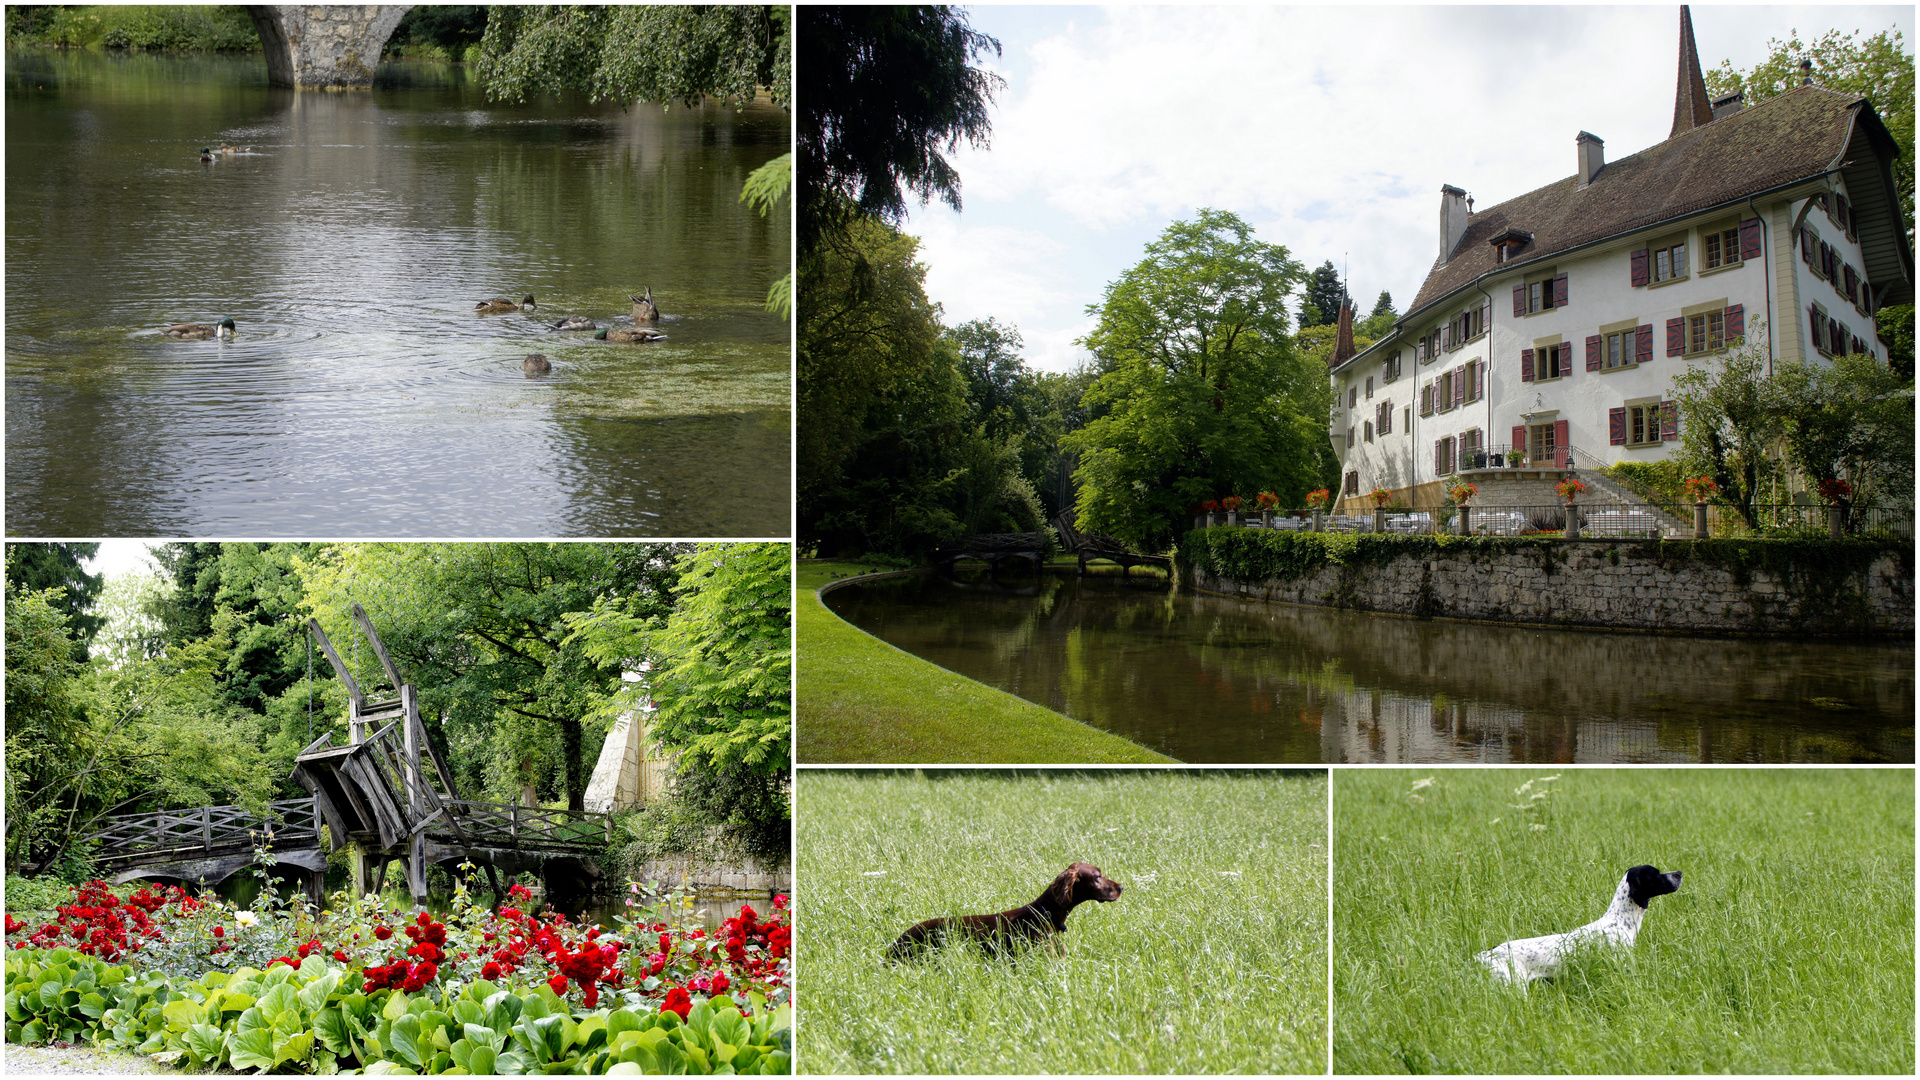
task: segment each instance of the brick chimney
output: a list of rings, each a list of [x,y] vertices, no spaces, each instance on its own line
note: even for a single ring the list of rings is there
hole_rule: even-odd
[[[1599,137],[1583,130],[1576,135],[1577,155],[1577,190],[1588,186],[1594,179],[1604,166],[1604,142]]]
[[[1450,185],[1443,185],[1439,222],[1439,263],[1447,262],[1467,230],[1471,217],[1466,201],[1466,191]]]

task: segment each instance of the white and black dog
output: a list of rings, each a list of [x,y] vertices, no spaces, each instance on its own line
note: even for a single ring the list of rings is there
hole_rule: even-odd
[[[1606,913],[1598,920],[1566,933],[1509,941],[1477,955],[1476,959],[1487,965],[1501,981],[1524,983],[1556,975],[1566,955],[1585,944],[1632,947],[1652,897],[1678,892],[1683,872],[1664,873],[1650,865],[1640,865],[1627,870]]]

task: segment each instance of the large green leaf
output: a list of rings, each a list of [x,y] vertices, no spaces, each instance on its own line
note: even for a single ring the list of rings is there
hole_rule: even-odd
[[[308,1014],[316,1014],[320,1012],[334,991],[340,985],[340,976],[338,972],[330,971],[321,977],[309,983],[297,992],[297,999]]]
[[[346,1018],[337,1007],[329,1007],[317,1011],[314,1015],[314,1029],[323,1045],[335,1054],[357,1056]]]
[[[171,1024],[180,1025],[182,1028],[208,1020],[207,1011],[202,1004],[185,999],[168,1002],[161,1010],[163,1017]]]
[[[228,1039],[231,1062],[235,1069],[255,1068],[264,1071],[274,1066],[274,1048],[270,1031],[263,1027],[243,1032],[237,1032]]]
[[[478,1045],[486,1046],[496,1051],[504,1047],[507,1034],[481,1024],[469,1023],[463,1025],[462,1030],[465,1040]]]
[[[503,1035],[515,1026],[519,1019],[523,1008],[522,1000],[508,991],[503,990],[489,996],[485,1003],[486,1015],[485,1024]]]
[[[422,1025],[418,1017],[409,1014],[393,1019],[391,1033],[393,1048],[398,1055],[410,1064],[420,1066],[429,1055],[423,1055],[421,1044]]]
[[[183,1034],[183,1044],[197,1066],[201,1066],[210,1071],[219,1065],[225,1053],[225,1036],[220,1029],[208,1024],[194,1024]]]
[[[277,1018],[282,1014],[299,1008],[298,990],[284,981],[270,987],[258,1002],[258,1006],[269,1019]]]
[[[469,1057],[468,1071],[475,1075],[489,1075],[495,1071],[497,1056],[495,1049],[489,1046],[477,1045],[472,1048]]]
[[[717,1045],[741,1046],[747,1043],[750,1026],[736,1009],[722,1009],[714,1016],[708,1028],[709,1037]]]
[[[312,1052],[315,1040],[311,1033],[301,1032],[276,1041],[274,1045],[274,1065],[289,1061],[305,1064]]]

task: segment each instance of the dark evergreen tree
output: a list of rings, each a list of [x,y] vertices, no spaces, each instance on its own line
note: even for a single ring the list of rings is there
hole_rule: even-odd
[[[1310,274],[1306,287],[1299,328],[1304,329],[1311,326],[1333,324],[1337,322],[1339,309],[1345,293],[1337,271],[1331,261],[1327,260]]]
[[[1369,317],[1395,314],[1390,293],[1386,290],[1382,290],[1378,297]]]
[[[80,564],[97,553],[99,543],[54,543],[9,543],[10,557],[7,562],[8,583],[15,589],[37,591],[61,586],[65,596],[54,601],[53,608],[66,616],[66,626],[73,639],[73,660],[85,662],[92,641],[106,621],[104,616],[92,614],[91,609],[105,584],[104,575],[87,573]]]

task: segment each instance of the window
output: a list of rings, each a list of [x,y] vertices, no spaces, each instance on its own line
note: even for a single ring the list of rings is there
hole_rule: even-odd
[[[1357,495],[1359,492],[1359,475],[1358,471],[1350,471],[1345,475],[1344,495]]]
[[[1476,360],[1470,362],[1464,369],[1465,387],[1465,401],[1479,401],[1484,394],[1484,376],[1485,366],[1484,361]]]
[[[1346,432],[1346,446],[1350,449],[1355,446],[1355,438],[1356,428],[1349,426]]]
[[[1628,445],[1656,444],[1660,442],[1660,410],[1658,402],[1628,407]]]
[[[1455,471],[1455,440],[1451,435],[1435,441],[1435,472],[1439,475],[1449,474]]]
[[[1401,375],[1401,353],[1396,350],[1386,356],[1383,363],[1382,382],[1393,382]]]
[[[1435,384],[1431,380],[1421,386],[1420,407],[1420,415],[1424,416],[1431,415],[1434,410],[1434,398]]]
[[[1437,410],[1442,412],[1449,411],[1454,407],[1456,371],[1448,371],[1439,377],[1435,406]]]
[[[1635,356],[1636,330],[1626,329],[1621,331],[1605,335],[1603,364],[1606,369],[1611,369],[1632,366],[1636,363]]]
[[[1411,405],[1403,407],[1403,430],[1410,432],[1411,428],[1411,420],[1413,411]]]
[[[1822,276],[1835,283],[1838,289],[1838,262],[1836,250],[1829,244],[1821,242],[1819,252],[1819,262],[1817,268]]]
[[[1462,312],[1449,323],[1449,334],[1451,346],[1457,348],[1481,334],[1484,329],[1484,312],[1482,308],[1476,307]]]
[[[1363,422],[1363,440],[1370,444],[1374,439],[1374,426],[1373,421],[1369,420]]]
[[[1712,351],[1723,348],[1725,344],[1725,322],[1723,310],[1688,317],[1687,353],[1696,353]]]
[[[1542,347],[1526,351],[1532,354],[1533,374],[1533,381],[1561,378],[1572,373],[1572,346],[1566,342]]]
[[[1534,424],[1527,429],[1528,450],[1528,463],[1538,466],[1550,467],[1557,462],[1555,427],[1555,423]]]
[[[1418,339],[1415,345],[1415,358],[1417,363],[1427,363],[1435,359],[1441,348],[1442,330],[1436,329],[1430,333]]]
[[[1384,402],[1377,408],[1375,424],[1378,433],[1382,435],[1391,433],[1393,407],[1390,402]]]
[[[1486,468],[1486,460],[1483,447],[1483,433],[1477,428],[1463,433],[1459,439],[1459,456],[1462,468]]]
[[[1837,214],[1836,219],[1839,226],[1849,235],[1853,235],[1854,227],[1850,210],[1850,206],[1846,196],[1836,194]]]
[[[1357,388],[1348,388],[1348,400],[1347,405],[1349,409],[1356,407],[1357,403]]]
[[[1704,232],[1702,237],[1703,251],[1703,269],[1710,270],[1738,264],[1741,260],[1741,248],[1740,229],[1736,226]]]
[[[1538,312],[1564,306],[1568,303],[1567,273],[1552,274],[1550,270],[1547,276],[1513,285],[1513,314],[1517,318]]]
[[[1801,237],[1801,251],[1803,262],[1807,263],[1817,274],[1822,272],[1823,261],[1820,251],[1822,245],[1817,232],[1810,226],[1803,226]]]
[[[1365,391],[1365,398],[1370,401],[1374,395],[1374,377],[1370,376],[1366,378]]]
[[[1687,276],[1687,260],[1686,245],[1684,241],[1666,244],[1652,249],[1652,281],[1657,284]]]
[[[1812,338],[1813,343],[1816,349],[1824,353],[1829,351],[1827,326],[1829,321],[1823,308],[1817,303],[1811,306],[1809,310]]]
[[[1848,300],[1860,307],[1859,294],[1860,277],[1858,271],[1849,264],[1843,267],[1844,279],[1844,287],[1842,291]]]

